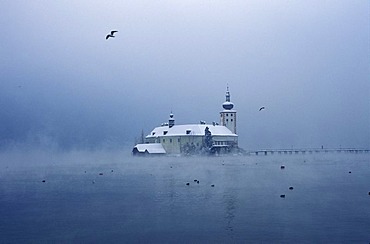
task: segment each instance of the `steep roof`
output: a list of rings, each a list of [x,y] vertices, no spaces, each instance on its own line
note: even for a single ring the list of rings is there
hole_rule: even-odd
[[[139,151],[137,152],[144,153],[146,151],[151,154],[162,154],[166,153],[166,152],[163,147],[162,144],[158,143],[151,143],[149,144],[138,144],[133,148],[135,148]]]
[[[174,125],[173,127],[169,128],[169,126],[162,126],[154,128],[152,131],[146,138],[148,138],[160,136],[178,136],[187,135],[204,136],[205,132],[205,128],[208,127],[213,136],[232,136],[237,137],[237,135],[231,132],[227,127],[218,125],[206,124],[185,124],[183,125]]]

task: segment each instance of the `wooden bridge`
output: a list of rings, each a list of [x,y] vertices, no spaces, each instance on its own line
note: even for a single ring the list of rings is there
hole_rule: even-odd
[[[354,154],[363,153],[369,153],[370,149],[347,148],[330,148],[332,149],[326,148],[311,148],[309,149],[265,149],[252,151],[248,151],[247,154],[252,155],[266,155],[283,154],[287,155],[296,154],[304,154],[323,153],[350,153]]]

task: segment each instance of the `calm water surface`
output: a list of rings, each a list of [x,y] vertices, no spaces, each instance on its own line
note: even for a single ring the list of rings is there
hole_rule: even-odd
[[[309,243],[316,242],[326,243],[351,242],[370,243],[370,155],[337,153],[328,154],[231,157],[170,157],[136,158],[124,153],[78,153],[58,154],[29,152],[25,153],[1,153],[0,161],[0,243],[36,242],[153,243],[234,243],[257,242]],[[285,169],[280,169],[280,165],[285,165]]]

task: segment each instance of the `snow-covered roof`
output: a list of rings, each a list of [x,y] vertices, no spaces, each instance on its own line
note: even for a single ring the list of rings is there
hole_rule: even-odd
[[[237,112],[237,111],[232,109],[228,110],[229,109],[225,109],[220,112]]]
[[[160,136],[172,136],[191,135],[204,136],[205,134],[205,128],[208,127],[210,131],[213,136],[233,136],[237,137],[237,135],[231,132],[227,127],[219,125],[205,124],[186,124],[182,125],[174,125],[173,127],[169,128],[169,126],[162,126],[154,128],[152,132],[146,137],[149,138]]]
[[[163,147],[162,144],[158,143],[151,143],[149,144],[138,144],[133,148],[136,148],[139,152],[144,153],[146,152],[144,151],[148,151],[148,153],[153,154],[159,154],[166,153],[166,152]]]

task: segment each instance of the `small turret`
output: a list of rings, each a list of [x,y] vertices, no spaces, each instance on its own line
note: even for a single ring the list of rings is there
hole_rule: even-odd
[[[170,113],[169,124],[168,122],[169,128],[170,128],[174,126],[175,124],[175,119],[173,117],[175,116],[171,113],[173,112]]]

